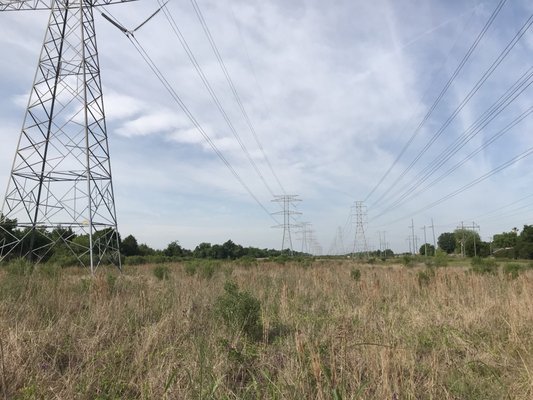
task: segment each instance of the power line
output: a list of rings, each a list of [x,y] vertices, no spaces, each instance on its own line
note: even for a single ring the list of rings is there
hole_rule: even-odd
[[[365,199],[366,202],[383,182],[397,164],[416,137],[446,93],[451,85],[462,69],[497,16],[507,0],[501,0],[496,7],[480,32],[456,68],[435,100],[432,105],[416,128],[411,136],[389,168],[377,183]],[[371,205],[374,206],[380,201],[379,199]],[[403,178],[402,174],[399,179]]]
[[[285,193],[285,190],[273,168],[271,163],[260,141],[254,126],[244,106],[228,71],[214,39],[206,22],[202,12],[196,0],[191,0],[192,5],[214,53],[225,76],[228,84],[250,131],[252,134],[272,174],[276,180],[283,193]]]
[[[277,223],[277,221],[244,181],[235,169],[222,153],[192,113],[155,63],[143,47],[133,35],[129,31],[121,29],[121,30],[126,36],[145,62],[173,99],[186,115],[197,130],[219,158],[241,185],[261,208]],[[115,20],[115,25],[119,23]]]
[[[532,14],[502,51],[476,83],[470,91],[444,123],[437,131],[400,176],[374,204],[375,205],[382,201],[387,195],[412,168],[421,157],[445,130],[485,82],[492,74],[531,26],[533,23],[533,14]],[[529,75],[526,80],[521,81],[527,83],[531,75]],[[522,91],[529,86],[531,82],[523,88]],[[510,97],[504,95],[505,100]]]
[[[498,56],[484,73],[457,107],[430,139],[409,165],[378,200],[373,204],[375,205],[381,202],[387,195],[415,165],[425,153],[442,134],[455,118],[478,91],[511,51],[533,23],[533,14],[532,14]]]
[[[211,97],[216,106],[245,155],[255,171],[272,197],[274,193],[265,179],[234,126],[229,116],[225,110],[216,93],[206,76],[197,60],[188,43],[165,4],[162,4],[162,1],[158,0],[161,5],[164,14],[172,30],[182,46]]]

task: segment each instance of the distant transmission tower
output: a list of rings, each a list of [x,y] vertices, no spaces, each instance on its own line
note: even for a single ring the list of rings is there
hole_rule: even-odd
[[[82,265],[89,266],[92,272],[102,263],[114,262],[120,267],[119,241],[100,73],[93,12],[94,7],[125,2],[129,0],[0,0],[0,11],[33,10],[51,10],[50,17],[22,128],[0,217],[0,260],[10,256],[23,256],[37,262],[50,258],[52,248],[62,247],[61,252],[75,256]],[[15,226],[22,229],[16,232]]]
[[[368,257],[368,246],[365,235],[366,214],[366,207],[364,206],[362,201],[356,201],[352,209],[352,221],[354,221],[356,226],[354,238],[354,243],[352,252],[354,256],[364,254]]]
[[[292,257],[293,253],[293,249],[291,233],[291,228],[295,228],[299,225],[291,223],[291,216],[301,214],[301,213],[291,209],[294,205],[294,203],[302,200],[297,198],[299,195],[276,195],[272,201],[274,202],[283,203],[283,210],[272,214],[277,215],[283,215],[284,220],[283,224],[277,225],[274,227],[279,228],[283,228],[283,235],[281,249],[282,253],[285,249],[289,249],[289,253]],[[289,247],[285,247],[286,245],[287,240]]]

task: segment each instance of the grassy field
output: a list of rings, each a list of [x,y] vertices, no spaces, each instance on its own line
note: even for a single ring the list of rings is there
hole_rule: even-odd
[[[371,265],[329,260],[280,264],[269,262],[239,264],[189,263],[161,266],[126,267],[122,275],[111,269],[101,269],[93,279],[86,270],[43,267],[30,274],[11,268],[0,269],[0,396],[9,399],[431,399],[533,399],[533,270],[524,270],[514,279],[500,271],[496,274],[476,274],[461,266],[428,269],[422,264],[409,268],[399,265]]]

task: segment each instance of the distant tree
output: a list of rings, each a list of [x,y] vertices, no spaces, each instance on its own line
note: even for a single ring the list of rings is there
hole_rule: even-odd
[[[435,250],[434,246],[428,243],[426,243],[422,245],[419,250],[419,254],[426,256],[434,256],[435,252]],[[427,255],[426,252],[426,248],[427,250]]]
[[[211,256],[212,251],[212,247],[210,243],[203,242],[198,245],[193,251],[193,257],[198,258],[210,258]]]
[[[446,232],[441,234],[438,238],[438,247],[444,251],[448,254],[450,254],[454,252],[456,247],[456,242],[454,233],[448,232]]]
[[[172,242],[168,244],[167,248],[163,251],[164,255],[170,257],[180,257],[184,255],[184,250],[181,246],[178,241],[172,241]]]
[[[122,254],[126,256],[130,256],[141,255],[139,248],[138,243],[136,239],[133,235],[129,235],[123,239],[121,245],[121,250]]]
[[[504,232],[500,234],[495,234],[493,237],[493,246],[495,249],[508,248],[513,247],[517,244],[518,238],[518,236],[517,231],[514,230],[510,232]]]
[[[521,232],[519,237],[521,242],[533,243],[533,225],[524,225],[522,232]]]
[[[139,255],[144,256],[151,256],[156,254],[158,252],[146,244],[141,244],[138,246],[139,254]]]
[[[394,257],[394,252],[390,249],[384,249],[382,253],[383,257],[387,258],[391,258]]]

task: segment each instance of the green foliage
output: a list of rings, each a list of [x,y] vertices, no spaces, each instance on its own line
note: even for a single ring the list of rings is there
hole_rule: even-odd
[[[495,249],[499,249],[508,248],[514,247],[517,243],[518,237],[517,231],[515,230],[509,232],[504,232],[500,234],[493,235],[493,245]]]
[[[448,254],[450,254],[454,252],[456,247],[456,242],[454,233],[448,232],[446,232],[441,234],[438,238],[438,247],[444,251]]]
[[[521,272],[522,272],[527,269],[527,266],[522,264],[516,263],[506,263],[503,267],[503,271],[505,275],[512,279],[517,279]]]
[[[446,267],[448,264],[448,258],[447,253],[440,249],[437,249],[436,253],[433,259],[433,265],[436,267]]]
[[[426,243],[422,245],[419,250],[419,254],[420,254],[424,256],[433,256],[435,253],[435,247],[432,245],[428,243]],[[427,250],[427,255],[426,252],[426,248]]]
[[[407,254],[406,254],[401,257],[401,263],[406,267],[410,267],[414,266],[414,260],[412,256]]]
[[[18,258],[8,263],[6,267],[6,271],[11,275],[16,276],[27,276],[32,274],[34,269],[34,264],[30,262],[24,258]]]
[[[357,282],[359,282],[361,278],[361,271],[359,269],[353,268],[352,269],[350,273],[351,278]]]
[[[426,268],[426,270],[418,271],[417,274],[417,280],[420,287],[427,286],[428,286],[430,282],[435,275],[435,272],[433,268]]]
[[[157,265],[153,270],[153,274],[157,279],[162,280],[168,280],[170,277],[170,269],[168,266],[164,265]]]
[[[197,271],[198,263],[192,261],[190,261],[186,263],[185,262],[184,271],[188,276],[193,276],[195,275]]]
[[[121,253],[126,256],[137,256],[141,255],[138,244],[136,239],[133,235],[129,235],[123,239],[120,246],[121,248]]]
[[[472,272],[479,274],[497,274],[499,265],[495,260],[491,259],[485,259],[478,257],[474,257],[471,261],[471,268]]]
[[[239,291],[237,284],[231,282],[227,282],[224,286],[224,294],[217,298],[214,309],[216,314],[224,323],[227,327],[237,334],[242,333],[251,339],[258,340],[262,337],[261,305],[259,300],[246,291]]]

